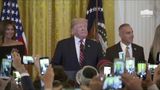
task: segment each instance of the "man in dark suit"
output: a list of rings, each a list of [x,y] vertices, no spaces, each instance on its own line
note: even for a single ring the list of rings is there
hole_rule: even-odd
[[[134,57],[135,59],[135,63],[142,62],[144,62],[145,61],[143,48],[142,47],[137,45],[131,42],[133,42],[133,37],[134,37],[132,28],[131,27],[129,24],[122,24],[121,26],[120,24],[119,31],[119,35],[121,39],[122,40],[118,43],[114,45],[106,50],[106,59],[111,60],[111,62],[115,62],[114,61],[115,58],[119,58],[119,52],[123,52],[122,51],[124,52],[126,57],[129,58]]]
[[[101,45],[98,43],[92,40],[86,38],[88,34],[87,25],[87,20],[82,18],[76,18],[78,19],[73,19],[72,24],[72,34],[73,36],[69,38],[59,41],[56,48],[52,61],[52,64],[55,65],[62,65],[66,73],[69,78],[74,77],[75,79],[75,76],[76,72],[82,68],[82,67],[86,65],[90,65],[96,67],[97,64],[102,57],[103,57]]]

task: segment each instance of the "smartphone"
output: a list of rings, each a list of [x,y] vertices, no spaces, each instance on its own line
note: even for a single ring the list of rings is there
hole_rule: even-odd
[[[125,60],[125,53],[123,52],[119,52],[119,59],[126,61]]]
[[[111,67],[105,66],[104,67],[104,75],[107,76],[110,74],[111,74]]]
[[[19,72],[17,71],[13,71],[13,74],[12,74],[16,82],[16,84],[21,84],[21,76]]]
[[[133,58],[127,58],[125,62],[125,67],[128,73],[133,74],[135,71],[135,59]]]
[[[12,60],[12,58],[11,54],[10,54],[6,55],[6,56],[8,60]]]
[[[157,66],[158,68],[158,65],[154,64],[149,64],[148,69],[151,73],[152,74],[154,74],[154,71]]]
[[[32,56],[23,56],[23,64],[34,64],[34,60]]]
[[[122,75],[124,72],[124,61],[123,60],[115,59],[114,62],[114,75]]]
[[[139,77],[145,79],[146,77],[146,63],[138,63],[137,66],[137,73]]]
[[[121,76],[108,76],[110,77],[106,77],[103,84],[103,90],[118,90],[122,88],[122,85]]]
[[[49,57],[41,57],[40,60],[40,70],[42,75],[44,75],[46,72],[49,66]]]
[[[11,71],[12,60],[8,59],[2,59],[1,72],[1,76],[0,74],[1,78],[6,78],[6,79],[10,77]]]

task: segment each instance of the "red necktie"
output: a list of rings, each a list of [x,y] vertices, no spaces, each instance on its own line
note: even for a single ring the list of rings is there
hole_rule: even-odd
[[[83,66],[84,60],[84,49],[83,40],[80,40],[80,56],[79,61],[80,59],[80,66]]]

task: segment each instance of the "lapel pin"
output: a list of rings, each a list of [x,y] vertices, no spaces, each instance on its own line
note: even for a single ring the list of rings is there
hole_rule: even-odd
[[[87,45],[87,47],[90,47],[90,45]]]

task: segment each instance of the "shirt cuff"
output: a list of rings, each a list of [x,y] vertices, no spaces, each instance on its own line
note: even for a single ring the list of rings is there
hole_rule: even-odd
[[[21,73],[21,75],[20,73],[21,77],[27,76],[31,76],[27,73]]]

